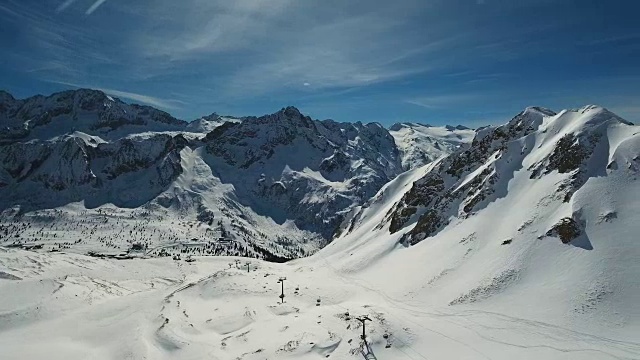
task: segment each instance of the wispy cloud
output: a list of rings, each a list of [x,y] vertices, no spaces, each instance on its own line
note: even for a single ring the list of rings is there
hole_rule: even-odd
[[[311,47],[306,49],[300,48],[299,49],[278,54],[264,63],[245,68],[234,73],[228,81],[227,93],[233,96],[240,96],[248,91],[255,93],[263,93],[271,90],[286,88],[294,89],[299,88],[305,84],[313,84],[314,89],[354,87],[370,85],[422,73],[428,70],[427,66],[422,67],[418,66],[403,68],[399,67],[381,66],[375,61],[359,58],[355,58],[343,53],[326,48],[315,48]]]
[[[86,15],[90,15],[94,12],[102,5],[107,1],[105,0],[95,0],[93,3],[85,12]],[[66,0],[60,4],[56,9],[56,13],[59,13],[64,11],[76,2],[78,1],[76,0]]]
[[[97,0],[86,10],[85,14],[88,15],[92,14],[95,11],[103,4],[107,1],[105,0]]]
[[[312,1],[284,0],[140,0],[131,1],[79,0],[32,1],[3,0],[0,4],[0,23],[8,29],[0,37],[3,65],[9,84],[34,84],[39,80],[102,85],[114,95],[168,109],[182,107],[175,98],[189,101],[190,107],[182,106],[183,114],[218,110],[214,106],[241,111],[259,102],[258,112],[277,104],[314,103],[319,114],[327,102],[340,100],[343,109],[360,98],[380,95],[374,104],[383,111],[373,110],[372,104],[362,104],[355,113],[393,113],[387,109],[402,102],[413,105],[399,106],[411,115],[420,112],[417,106],[430,109],[429,113],[446,112],[453,108],[520,107],[523,103],[560,104],[561,100],[550,93],[561,90],[577,96],[582,104],[585,98],[600,101],[602,92],[623,92],[619,85],[638,73],[632,61],[638,53],[638,29],[628,26],[628,21],[614,22],[606,30],[592,26],[604,18],[585,7],[576,10],[575,16],[566,17],[554,0],[485,1],[401,0],[334,0]],[[602,87],[593,86],[595,76],[625,76]],[[565,80],[578,77],[585,80],[583,86],[560,83]],[[584,59],[598,51],[607,54],[590,63]],[[526,76],[526,87],[516,80]],[[549,67],[543,73],[536,64]],[[134,89],[140,93],[116,89]]]
[[[27,19],[29,35],[44,53],[43,62],[29,65],[29,70],[52,71],[60,79],[96,83],[102,82],[95,77],[107,76],[103,68],[96,72],[97,64],[112,64],[117,76],[143,81],[170,76],[196,78],[205,87],[214,89],[216,96],[234,99],[293,90],[317,91],[368,86],[426,74],[435,69],[450,66],[452,58],[442,53],[462,51],[474,36],[474,32],[460,31],[451,33],[451,23],[440,21],[436,11],[429,11],[435,3],[418,0],[391,2],[384,0],[356,0],[347,3],[335,0],[320,3],[289,0],[183,0],[142,0],[134,2],[109,2],[113,10],[121,12],[123,21],[136,26],[127,31],[111,26],[102,33],[59,23],[45,14],[21,9],[22,16]],[[88,1],[65,0],[55,10],[60,12],[73,6],[85,6]],[[86,14],[93,14],[107,0],[92,0]],[[430,23],[424,31],[416,31],[415,21]],[[497,57],[503,43],[489,48]],[[110,35],[111,45],[104,47],[103,38]],[[103,19],[103,25],[112,23]]]
[[[286,11],[293,0],[238,0],[232,1],[210,0],[187,0],[180,2],[169,0],[157,0],[153,5],[143,4],[128,6],[127,11],[141,14],[142,25],[150,30],[132,34],[132,45],[146,57],[167,59],[171,61],[192,60],[200,56],[207,56],[246,48],[260,41],[270,41],[273,34],[269,34],[274,28],[280,14]]]
[[[60,4],[56,10],[57,13],[61,12],[65,10],[75,2],[77,1],[75,0],[65,0],[64,2]]]
[[[47,76],[57,76],[68,80],[86,76],[86,67],[114,63],[114,57],[110,54],[83,28],[66,23],[62,23],[42,8],[33,8],[28,6],[23,2],[9,0],[4,6],[0,4],[0,11],[4,10],[9,16],[0,19],[19,26],[20,32],[13,35],[22,40],[23,47],[15,49],[11,52],[11,56],[16,59],[24,59],[18,65],[23,67],[23,71],[33,73],[46,72]],[[56,11],[61,11],[72,5],[76,0],[67,0],[57,7]]]
[[[319,90],[338,87],[366,86],[422,73],[431,68],[431,64],[423,59],[426,55],[448,45],[445,37],[435,34],[425,39],[425,35],[414,33],[406,23],[407,13],[427,7],[423,1],[409,0],[400,5],[377,0],[348,3],[333,1],[329,3],[301,2],[290,0],[237,0],[232,2],[216,0],[187,0],[191,6],[179,6],[175,1],[160,0],[152,9],[128,8],[133,13],[149,11],[142,26],[150,30],[137,32],[131,39],[131,48],[138,49],[140,57],[175,66],[198,66],[214,59],[218,59],[219,71],[208,81],[220,84],[218,95],[233,97],[263,94],[269,92],[304,88]]]
[[[471,102],[476,101],[482,97],[477,94],[450,94],[446,95],[441,95],[417,97],[403,100],[404,102],[410,104],[418,106],[429,109],[433,109],[447,107],[456,106],[467,105]]]

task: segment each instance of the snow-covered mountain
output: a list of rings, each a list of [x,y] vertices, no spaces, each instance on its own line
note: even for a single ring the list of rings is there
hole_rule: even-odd
[[[288,107],[272,115],[245,118],[240,124],[227,123],[208,134],[205,139],[205,159],[223,182],[233,184],[236,191],[260,213],[270,216],[280,223],[292,218],[302,228],[331,237],[342,220],[344,214],[355,204],[361,203],[376,193],[378,189],[402,171],[397,150],[393,139],[380,124],[342,123],[331,121],[315,121],[303,115],[295,107]]]
[[[355,212],[347,230],[313,258],[319,263],[331,262],[340,272],[358,272],[370,288],[382,288],[400,272],[416,280],[398,286],[406,301],[441,306],[468,308],[555,323],[572,328],[611,333],[625,337],[640,330],[640,318],[636,301],[640,287],[640,268],[636,260],[640,254],[636,233],[640,231],[637,216],[640,205],[640,128],[596,105],[557,113],[541,108],[528,108],[503,126],[480,129],[469,148],[460,150],[441,160],[403,174],[384,186],[375,197]]]
[[[551,190],[544,195],[556,199],[561,199],[563,204],[570,203],[574,194],[592,177],[601,176],[610,172],[616,161],[613,157],[616,151],[615,145],[629,137],[633,140],[634,126],[601,107],[588,106],[582,109],[566,111],[556,114],[545,108],[528,108],[505,125],[495,128],[485,128],[478,132],[469,149],[459,151],[440,162],[437,168],[418,181],[404,197],[390,217],[392,232],[398,231],[413,219],[419,219],[416,226],[407,237],[407,241],[415,243],[436,233],[448,224],[452,217],[462,219],[468,218],[496,200],[512,194],[517,184],[511,182],[519,169],[526,169],[531,186],[542,184],[554,177]],[[571,224],[562,227],[576,227],[576,235],[569,238],[562,237],[564,242],[568,242],[581,233],[578,222],[584,221],[579,214],[572,212],[565,220]],[[633,158],[617,160],[634,172]],[[617,130],[622,139],[609,139],[610,133]]]
[[[181,131],[188,123],[174,118],[167,113],[145,105],[127,104],[100,91],[84,89],[59,92],[49,96],[38,95],[22,100],[15,99],[11,94],[0,90],[0,144],[19,140],[24,141],[35,139],[43,140],[77,131],[102,137],[108,139],[116,139],[129,134],[153,131]]]
[[[429,163],[452,153],[458,149],[470,143],[475,135],[475,131],[460,125],[456,126],[450,126],[436,127],[424,124],[412,123],[396,123],[389,128],[389,131],[394,138],[397,145],[401,153],[403,169],[407,170],[415,168]]]
[[[479,211],[510,194],[516,170],[527,168],[534,184],[546,184],[556,171],[571,177],[560,181],[546,196],[568,201],[594,172],[587,164],[610,122],[631,126],[602,108],[591,107],[557,114],[543,108],[528,108],[504,126],[472,130],[461,127],[435,127],[417,124],[394,124],[389,131],[378,124],[346,123],[312,120],[292,106],[262,117],[229,118],[213,114],[189,125],[153,108],[126,104],[99,91],[80,90],[18,100],[2,92],[3,140],[0,156],[0,208],[7,232],[3,242],[39,243],[49,239],[42,221],[59,220],[58,228],[72,234],[73,241],[86,241],[82,251],[108,250],[115,253],[129,249],[135,242],[143,242],[149,255],[163,255],[180,250],[211,254],[245,254],[277,260],[308,255],[341,234],[353,232],[365,210],[382,195],[377,191],[408,169],[414,173],[426,164],[433,169],[416,180],[377,226],[403,235],[404,244],[415,244],[442,231],[449,224],[472,218]],[[575,213],[555,220],[544,233],[563,235],[581,232],[585,222]],[[106,246],[105,239],[116,230],[120,239]],[[558,145],[548,131],[562,132]],[[572,113],[585,115],[574,122]],[[129,238],[123,233],[131,227]],[[80,217],[86,224],[78,225]]]

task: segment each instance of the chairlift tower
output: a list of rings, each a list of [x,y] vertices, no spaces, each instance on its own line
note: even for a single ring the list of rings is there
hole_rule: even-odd
[[[281,300],[281,303],[285,302],[284,301],[284,296],[285,298],[284,291],[284,282],[286,279],[286,277],[280,277],[278,281],[280,284],[281,282],[281,295],[279,296]]]
[[[361,339],[365,341],[366,341],[366,336],[365,327],[366,321],[371,321],[371,319],[366,315],[358,317],[355,319],[361,322],[362,322],[362,332]]]

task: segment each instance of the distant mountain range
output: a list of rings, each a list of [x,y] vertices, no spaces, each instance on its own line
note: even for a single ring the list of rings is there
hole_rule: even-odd
[[[330,120],[314,120],[290,106],[269,115],[240,117],[209,115],[188,123],[151,107],[128,104],[98,91],[83,89],[17,100],[4,91],[0,93],[0,216],[5,230],[0,243],[52,243],[52,228],[63,229],[68,240],[82,244],[78,251],[115,252],[128,250],[133,243],[143,243],[148,255],[165,255],[177,249],[212,254],[238,254],[278,260],[307,256],[335,239],[355,232],[369,208],[387,197],[385,189],[412,174],[421,174],[390,206],[376,226],[391,234],[402,233],[401,243],[412,246],[452,225],[469,220],[495,202],[543,183],[546,207],[557,203],[551,212],[568,212],[545,225],[549,236],[559,236],[563,241],[589,247],[584,236],[585,220],[580,212],[561,211],[590,179],[625,169],[635,174],[638,159],[636,147],[638,128],[602,108],[594,106],[558,112],[531,106],[504,125],[473,130],[462,126],[435,127],[424,124],[398,123],[387,129],[376,123],[341,123]]]
[[[155,215],[161,228],[164,221],[175,218],[199,222],[200,226],[186,230],[168,226],[171,240],[227,238],[234,240],[237,248],[215,250],[221,253],[255,253],[257,257],[266,254],[286,258],[303,256],[315,251],[333,238],[352,209],[368,200],[385,184],[407,169],[424,164],[446,155],[471,141],[473,129],[430,127],[414,124],[400,124],[389,130],[376,123],[343,123],[313,120],[292,106],[270,115],[237,118],[213,114],[188,123],[151,107],[127,104],[100,91],[83,89],[18,100],[6,92],[0,93],[0,195],[0,208],[6,218],[16,216],[34,221],[54,209],[63,213],[68,222],[87,213],[122,211],[132,218],[137,211]],[[166,240],[149,241],[158,246],[166,245]],[[39,240],[35,235],[26,239]]]

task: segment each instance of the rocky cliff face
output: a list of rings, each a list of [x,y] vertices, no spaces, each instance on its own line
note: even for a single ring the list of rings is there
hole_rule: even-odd
[[[331,121],[315,121],[299,112],[296,108],[288,107],[274,114],[256,118],[246,118],[239,124],[228,123],[209,133],[205,139],[207,153],[212,156],[210,161],[213,168],[220,168],[220,178],[233,184],[239,192],[263,208],[275,206],[278,211],[264,212],[270,216],[293,219],[300,228],[319,233],[328,238],[332,237],[344,214],[373,195],[383,185],[402,171],[398,151],[390,134],[378,124],[338,123]]]
[[[124,206],[140,205],[151,200],[175,179],[182,171],[179,152],[188,142],[180,135],[172,136],[164,134],[156,134],[143,137],[129,137],[110,142],[98,142],[89,136],[70,135],[59,137],[54,140],[32,140],[26,143],[14,142],[1,147],[0,190],[3,194],[3,198],[0,202],[3,208],[19,205],[26,211],[62,205],[71,202],[82,201],[95,206],[107,203],[112,203]],[[144,186],[137,190],[130,188],[133,177],[137,183],[144,181]],[[123,191],[129,195],[123,196]]]

